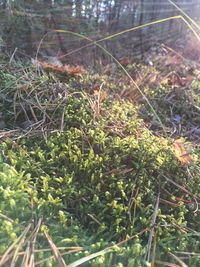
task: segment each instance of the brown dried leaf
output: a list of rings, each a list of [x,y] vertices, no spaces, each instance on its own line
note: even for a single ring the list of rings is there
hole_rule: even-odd
[[[73,66],[67,65],[59,66],[55,64],[49,64],[48,62],[42,61],[37,61],[38,64],[43,68],[50,71],[57,73],[63,74],[67,74],[73,76],[79,76],[85,73],[85,69],[81,66]]]
[[[79,66],[75,66],[65,65],[62,67],[65,72],[66,72],[70,75],[77,76],[79,76],[85,73],[85,69],[81,66],[77,65]]]
[[[194,159],[193,160],[193,156],[189,153],[188,154],[187,149],[186,147],[184,138],[180,138],[176,140],[173,143],[173,147],[172,149],[175,156],[181,163],[183,165],[188,165],[192,163]]]
[[[126,67],[128,65],[132,63],[130,58],[129,57],[125,57],[125,56],[121,58],[120,57],[119,61],[121,65]]]
[[[165,63],[166,66],[173,66],[180,65],[182,62],[183,61],[182,58],[181,58],[176,55],[173,56],[169,57],[168,57]]]

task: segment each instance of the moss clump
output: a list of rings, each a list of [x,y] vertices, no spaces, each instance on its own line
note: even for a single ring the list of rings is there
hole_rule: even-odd
[[[200,177],[196,167],[182,167],[172,152],[170,140],[155,136],[145,127],[143,122],[138,116],[138,107],[127,101],[118,100],[108,97],[100,106],[95,106],[96,100],[94,95],[77,92],[74,87],[76,81],[72,80],[63,89],[69,87],[64,99],[55,94],[51,104],[57,100],[56,110],[50,104],[45,106],[45,112],[52,120],[45,122],[51,124],[52,130],[47,126],[46,131],[33,131],[31,136],[12,139],[5,139],[1,144],[1,153],[2,161],[0,171],[4,180],[0,190],[2,200],[0,207],[2,214],[10,218],[11,224],[3,222],[0,226],[0,235],[2,239],[8,238],[4,248],[21,233],[21,229],[32,218],[37,221],[42,216],[44,224],[42,228],[47,230],[57,245],[68,244],[74,246],[83,246],[91,252],[99,250],[111,242],[118,242],[129,237],[134,236],[128,243],[126,247],[91,262],[91,266],[141,266],[146,258],[148,247],[149,235],[153,228],[155,251],[158,259],[168,260],[170,254],[179,251],[198,252],[199,248],[198,234],[200,222],[197,215],[196,204],[199,192]],[[44,113],[42,108],[47,98],[47,91],[41,96],[42,89],[41,85],[37,84],[33,99],[40,95],[40,106],[34,113],[39,119]],[[66,261],[69,262],[86,255],[88,252],[80,252],[75,255],[66,256]],[[43,233],[40,234],[38,247],[46,246]],[[187,260],[190,266],[196,266],[198,256]],[[22,90],[23,97],[27,96],[27,90]],[[51,82],[48,77],[45,86]],[[21,226],[15,226],[18,221]],[[159,206],[155,207],[158,200]]]

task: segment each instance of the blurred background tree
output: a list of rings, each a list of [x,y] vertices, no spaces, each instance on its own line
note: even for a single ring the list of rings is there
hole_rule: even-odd
[[[107,35],[115,33],[135,26],[175,15],[180,13],[168,1],[148,0],[64,0],[19,0],[15,1],[7,0],[0,0],[0,36],[4,41],[8,49],[11,53],[17,48],[18,52],[31,56],[35,55],[40,40],[46,33],[54,29],[60,29],[74,31],[85,35],[95,40],[99,39]],[[125,34],[117,38],[102,43],[112,54],[118,58],[123,57],[124,55],[136,58],[141,56],[144,50],[159,41],[165,41],[173,43],[178,37],[182,38],[185,34],[185,27],[181,21],[172,20],[155,26],[147,27],[141,30]],[[86,41],[68,34],[61,34],[56,33],[47,35],[40,51],[43,56],[56,56],[65,54],[81,46],[86,44]],[[199,0],[177,0],[176,3],[191,16],[198,19],[200,12],[200,4]],[[69,57],[65,60],[78,63],[88,61],[88,52],[93,59],[97,54],[101,53],[98,48],[91,47],[79,55]]]

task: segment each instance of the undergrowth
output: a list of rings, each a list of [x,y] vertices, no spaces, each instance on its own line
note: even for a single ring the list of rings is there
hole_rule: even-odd
[[[1,266],[9,266],[11,261],[20,267],[25,260],[34,256],[35,266],[62,266],[51,257],[51,248],[54,253],[57,249],[52,247],[51,238],[67,264],[71,262],[68,266],[77,266],[74,261],[86,257],[85,266],[148,266],[153,262],[158,266],[165,266],[164,262],[178,263],[177,259],[185,262],[190,266],[198,266],[200,245],[199,238],[199,186],[200,182],[198,148],[193,153],[194,161],[191,165],[183,166],[173,151],[173,140],[151,131],[148,127],[146,114],[150,112],[142,101],[136,104],[126,99],[119,98],[120,88],[112,82],[113,77],[101,76],[88,73],[76,78],[68,77],[63,80],[54,74],[32,66],[22,67],[4,65],[0,72],[1,111],[4,116],[6,131],[2,131],[0,172],[1,179],[0,196],[1,200],[0,207],[0,230],[1,254],[8,255],[0,260]],[[146,91],[163,122],[168,117],[178,115],[182,116],[182,120],[188,120],[194,106],[183,106],[189,96],[185,90],[178,96],[167,87],[160,87],[160,89]],[[166,99],[173,93],[174,104],[171,109]],[[95,253],[107,247],[111,250],[105,251],[96,259]],[[197,92],[198,80],[194,83],[193,92]]]

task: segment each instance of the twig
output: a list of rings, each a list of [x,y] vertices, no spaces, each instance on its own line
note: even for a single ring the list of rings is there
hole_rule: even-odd
[[[0,217],[5,220],[10,221],[8,222],[14,223],[14,220],[11,219],[5,215],[1,213],[0,212]]]
[[[66,265],[64,260],[61,255],[58,248],[56,246],[51,238],[48,234],[49,233],[45,232],[44,233],[48,241],[53,253],[55,259],[58,263],[60,267],[67,267],[67,265]]]
[[[18,49],[16,46],[13,53],[11,56],[10,61],[9,59],[9,64],[11,64]]]
[[[148,262],[150,262],[151,254],[151,250],[152,242],[154,234],[154,229],[156,224],[156,220],[158,212],[159,203],[160,197],[160,193],[159,193],[157,198],[155,206],[153,215],[151,228],[148,241],[147,248],[147,252],[145,257]]]

